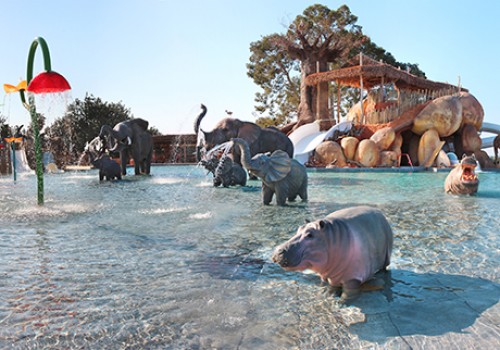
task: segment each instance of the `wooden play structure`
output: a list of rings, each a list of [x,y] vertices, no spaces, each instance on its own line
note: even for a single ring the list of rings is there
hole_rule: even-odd
[[[360,97],[363,101],[363,109],[359,108],[356,122],[360,124],[375,124],[386,123],[396,119],[414,106],[439,97],[453,94],[462,91],[469,91],[462,87],[440,82],[435,82],[412,74],[385,63],[377,61],[365,55],[361,54],[352,59],[347,66],[334,70],[311,74],[306,77],[306,86],[317,86],[319,90],[324,82],[336,82],[337,88],[337,117],[340,113],[340,86],[346,86],[360,89]],[[363,99],[364,91],[368,91],[367,99]],[[316,120],[324,120],[324,116],[316,116]],[[324,95],[320,91],[318,95]]]
[[[464,153],[475,154],[482,166],[489,167],[487,155],[481,149],[481,140],[478,134],[481,129],[484,113],[481,105],[469,92],[459,85],[454,85],[428,80],[361,54],[352,59],[349,65],[339,69],[311,74],[306,77],[306,86],[316,86],[318,93],[315,121],[319,123],[320,130],[326,130],[339,123],[341,94],[340,89],[343,86],[359,89],[360,102],[351,107],[344,120],[352,123],[354,129],[348,134],[340,135],[336,134],[324,141],[329,145],[321,144],[315,150],[315,157],[312,161],[312,166],[351,167],[398,167],[402,165],[438,166],[450,166],[450,161],[445,154],[453,152],[460,156]],[[330,113],[320,112],[320,97],[330,93],[324,88],[330,88],[328,82],[335,82],[337,87],[337,120],[333,120]],[[357,142],[345,142],[344,137],[355,137]]]

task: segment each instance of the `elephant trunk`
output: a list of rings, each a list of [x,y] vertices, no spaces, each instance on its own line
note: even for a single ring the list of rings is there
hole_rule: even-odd
[[[93,151],[87,150],[85,152],[87,155],[89,159],[89,163],[93,165],[95,168],[99,168],[100,164],[101,154],[96,155]]]
[[[202,111],[198,116],[196,120],[195,119],[194,128],[195,134],[198,134],[200,125],[202,120],[206,114],[207,113],[207,109],[205,105],[201,104],[201,107]]]
[[[103,125],[100,131],[99,136],[106,144],[106,140],[107,136],[111,137],[107,139],[109,144],[107,146],[108,149],[112,152],[120,151],[122,147],[121,147],[120,143],[124,142],[120,139],[120,138],[119,134],[113,129],[108,125]]]
[[[198,135],[200,129],[200,125],[202,120],[206,114],[207,113],[207,109],[205,105],[201,104],[201,106],[202,112],[200,113],[195,121],[194,126],[194,130],[196,135]],[[196,151],[196,158],[199,163],[201,160],[201,150],[202,146],[200,141],[197,142]]]
[[[94,152],[89,151],[85,151],[89,158],[89,162],[92,164],[94,164],[94,163],[96,159],[96,158],[93,153]]]
[[[110,150],[110,152],[118,152],[122,150],[123,146],[119,140],[115,140],[114,143],[114,144]]]
[[[243,166],[248,170],[252,169],[255,167],[254,166],[251,155],[250,148],[248,144],[244,139],[238,138],[233,138],[232,141],[236,147],[239,147],[241,154],[241,161]]]

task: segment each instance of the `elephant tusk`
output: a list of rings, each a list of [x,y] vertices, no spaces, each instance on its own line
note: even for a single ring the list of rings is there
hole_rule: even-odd
[[[117,142],[115,142],[113,146],[112,145],[111,149],[108,150],[111,152],[116,152],[119,148],[119,143]]]
[[[127,137],[127,145],[131,146],[130,145],[132,144],[132,141],[130,137]]]

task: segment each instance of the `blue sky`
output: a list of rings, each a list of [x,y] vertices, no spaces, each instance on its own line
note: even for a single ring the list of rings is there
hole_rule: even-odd
[[[108,102],[122,102],[135,116],[144,118],[165,134],[190,133],[201,102],[208,106],[208,113],[201,128],[209,129],[230,110],[240,119],[254,121],[254,95],[260,88],[246,75],[250,43],[268,34],[285,32],[289,23],[308,6],[319,3],[334,9],[345,3],[358,18],[358,23],[374,42],[393,54],[398,61],[418,63],[429,79],[457,84],[459,75],[461,82],[481,103],[485,111],[485,121],[500,124],[499,68],[500,48],[500,1],[431,0],[325,1],[254,0],[250,1],[222,0],[45,0],[1,0],[0,19],[3,29],[0,66],[0,83],[16,84],[25,77],[28,50],[34,38],[41,35],[47,42],[51,53],[52,69],[64,75],[72,86],[72,97],[82,99],[87,92]],[[18,95],[3,95],[3,88],[0,97],[0,110],[12,125],[29,123],[29,115],[21,106]],[[41,71],[43,61],[38,51],[36,58],[36,73]]]

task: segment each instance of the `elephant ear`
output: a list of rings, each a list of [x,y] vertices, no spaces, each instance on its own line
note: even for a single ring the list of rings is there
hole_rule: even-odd
[[[242,122],[242,124],[239,128],[237,137],[240,138],[244,139],[250,145],[252,144],[259,138],[262,131],[261,127],[253,123],[247,122]]]
[[[135,125],[136,125],[141,129],[144,131],[147,131],[149,124],[149,122],[143,119],[139,118],[135,118],[135,119],[130,120],[130,124]]]
[[[281,150],[275,150],[271,155],[268,160],[269,164],[268,170],[265,176],[264,180],[267,182],[275,182],[279,181],[283,179],[288,175],[291,170],[291,160],[288,154]]]

